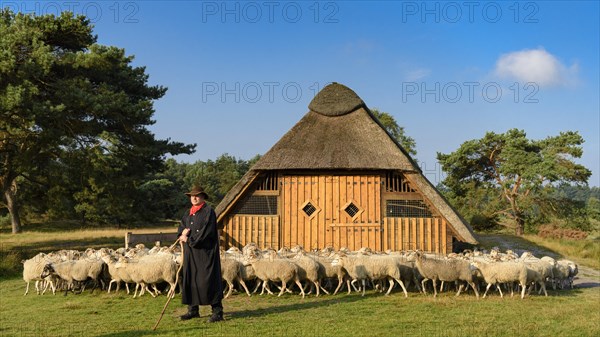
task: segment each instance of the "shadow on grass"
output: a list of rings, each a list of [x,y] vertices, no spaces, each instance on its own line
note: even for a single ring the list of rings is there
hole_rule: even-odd
[[[267,308],[263,308],[244,310],[228,312],[228,319],[245,318],[263,316],[271,314],[309,309],[343,303],[348,303],[360,301],[366,298],[355,294],[351,295],[347,295],[342,297],[318,301],[314,301],[281,305],[279,306],[272,306]]]
[[[323,307],[343,303],[350,303],[360,301],[366,299],[358,294],[354,294],[341,297],[315,301],[307,301],[299,303],[277,305],[275,304],[267,308],[263,308],[225,312],[225,321],[217,324],[225,324],[229,321],[240,319],[265,316],[272,314],[276,314],[293,311],[297,312],[301,315],[300,311],[319,307]],[[173,333],[178,331],[182,332],[187,331],[191,331],[195,332],[199,335],[203,335],[203,330],[209,328],[209,323],[203,322],[207,317],[203,316],[199,325],[180,327],[172,329],[165,328],[161,330],[160,325],[155,332],[150,329],[144,330],[137,330],[111,333],[99,335],[99,337],[120,337],[157,335],[161,335],[167,332]],[[162,319],[168,319],[166,316]]]
[[[50,221],[38,223],[30,223],[22,226],[23,233],[30,232],[37,232],[48,233],[69,231],[78,230],[100,230],[105,229],[124,230],[147,229],[158,228],[172,226],[175,228],[179,221],[170,220],[158,221],[155,223],[147,223],[131,224],[123,226],[107,225],[82,224],[82,221],[67,220],[63,221]],[[12,230],[10,226],[0,227],[0,233],[5,234],[10,234]]]
[[[164,332],[163,330],[162,333],[159,327],[156,331],[150,330],[152,329],[144,330],[132,330],[112,333],[97,335],[99,337],[137,337],[154,335],[158,336],[162,335]]]
[[[591,282],[586,282],[580,283],[574,286],[577,288],[585,289],[588,288],[593,288],[600,287],[600,282],[599,282],[589,281]]]

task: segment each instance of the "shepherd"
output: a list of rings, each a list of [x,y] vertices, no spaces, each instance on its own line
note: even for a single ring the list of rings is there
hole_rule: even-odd
[[[190,192],[185,193],[190,199],[192,205],[188,214],[184,215],[178,230],[178,237],[183,243],[184,248],[183,255],[182,278],[182,303],[188,305],[188,312],[179,318],[185,320],[200,317],[199,305],[211,305],[212,314],[208,321],[210,323],[218,322],[223,320],[223,309],[222,302],[223,296],[219,249],[219,242],[216,215],[212,207],[205,202],[210,198],[201,186],[193,186]]]

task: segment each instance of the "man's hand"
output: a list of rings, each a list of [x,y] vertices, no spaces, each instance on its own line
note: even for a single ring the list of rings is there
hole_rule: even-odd
[[[182,232],[182,233],[179,239],[183,242],[187,242],[189,231],[190,233],[190,229],[189,228],[185,228]]]

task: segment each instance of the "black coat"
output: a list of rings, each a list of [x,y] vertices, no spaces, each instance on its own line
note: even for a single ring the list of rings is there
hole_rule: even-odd
[[[208,205],[204,205],[201,210],[192,215],[185,215],[178,229],[178,237],[186,227],[191,229],[188,235],[188,240],[184,245],[182,275],[182,303],[189,305],[205,305],[216,304],[223,299],[222,288],[222,282],[219,251],[219,240],[217,228],[216,216],[214,210]]]

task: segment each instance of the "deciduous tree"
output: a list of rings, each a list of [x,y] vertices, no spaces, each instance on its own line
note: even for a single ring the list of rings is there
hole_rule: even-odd
[[[582,156],[582,146],[584,139],[575,131],[562,132],[557,136],[551,136],[541,140],[532,140],[527,138],[524,130],[512,129],[504,133],[487,132],[483,138],[465,142],[456,151],[449,154],[438,153],[437,157],[447,175],[443,184],[449,188],[455,196],[465,198],[473,194],[473,190],[479,188],[495,189],[506,206],[501,211],[515,222],[515,234],[523,235],[527,212],[536,204],[543,202],[543,197],[550,193],[537,193],[561,183],[574,183],[585,184],[592,172],[582,165],[573,160]]]

